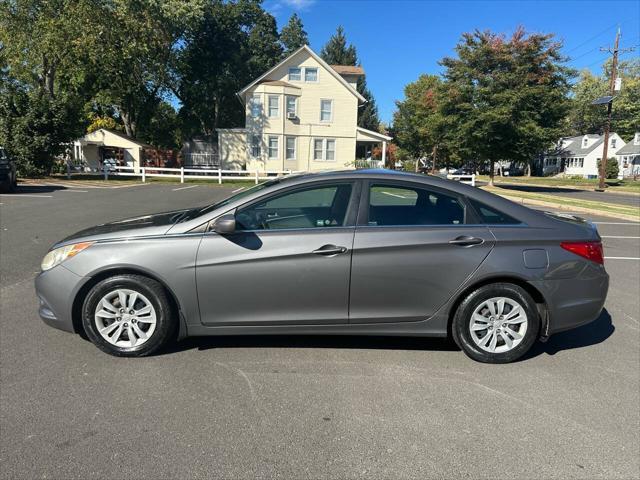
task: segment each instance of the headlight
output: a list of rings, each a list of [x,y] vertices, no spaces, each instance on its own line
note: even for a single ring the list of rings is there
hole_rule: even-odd
[[[69,245],[52,250],[45,256],[41,264],[41,269],[44,271],[48,270],[58,265],[68,258],[70,258],[76,255],[93,244],[95,242],[84,242],[80,243]]]

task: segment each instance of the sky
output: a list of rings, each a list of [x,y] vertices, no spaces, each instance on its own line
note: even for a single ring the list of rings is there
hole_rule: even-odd
[[[640,56],[640,0],[614,1],[573,1],[551,0],[525,1],[512,0],[492,1],[370,0],[265,0],[263,7],[276,17],[279,29],[285,24],[292,13],[298,13],[309,36],[310,47],[318,52],[340,24],[344,27],[347,41],[355,45],[361,63],[366,73],[367,83],[377,102],[381,120],[386,123],[391,123],[396,101],[402,99],[404,86],[417,79],[420,74],[436,74],[442,72],[438,62],[442,57],[454,55],[454,47],[464,32],[487,29],[509,35],[521,24],[529,32],[552,33],[564,43],[563,52],[572,59],[567,64],[578,69],[588,69],[600,74],[602,64],[609,54],[599,48],[613,45],[617,28],[621,29],[621,48],[636,46],[635,52],[625,54],[621,60]]]

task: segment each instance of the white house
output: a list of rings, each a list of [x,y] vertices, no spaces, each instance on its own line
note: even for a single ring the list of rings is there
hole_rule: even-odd
[[[144,149],[153,147],[132,138],[121,132],[105,128],[101,128],[78,139],[73,142],[73,160],[74,164],[86,170],[93,171],[99,171],[103,169],[103,165],[117,165],[128,166],[136,168],[140,167]]]
[[[602,157],[604,145],[604,135],[586,134],[580,136],[563,138],[558,141],[555,149],[545,154],[543,161],[543,175],[550,175],[558,173],[581,176],[585,178],[596,178],[598,174],[598,162]],[[609,134],[608,158],[614,157],[621,148],[625,146],[625,142],[615,133]]]
[[[634,136],[633,140],[617,151],[617,157],[620,173],[623,177],[640,175],[640,132],[636,132]]]
[[[312,171],[350,167],[355,165],[356,144],[381,144],[383,159],[386,155],[386,146],[391,137],[361,128],[357,126],[358,108],[367,101],[356,89],[357,79],[365,73],[360,66],[329,65],[308,46],[303,46],[237,93],[238,97],[245,108],[245,128],[218,129],[218,152],[222,168],[268,171]]]

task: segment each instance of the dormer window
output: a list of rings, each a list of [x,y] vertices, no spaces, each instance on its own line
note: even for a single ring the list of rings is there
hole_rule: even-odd
[[[301,68],[297,67],[291,67],[290,69],[289,67],[288,80],[291,81],[301,81]]]
[[[611,140],[611,148],[616,148],[616,140],[617,139],[613,138]]]
[[[634,143],[636,145],[640,144],[640,132],[636,132],[635,134]]]
[[[587,147],[588,143],[588,138],[585,137],[583,140],[583,148],[586,147]]]

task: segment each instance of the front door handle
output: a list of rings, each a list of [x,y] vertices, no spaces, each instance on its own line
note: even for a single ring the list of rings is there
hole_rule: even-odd
[[[311,252],[314,254],[326,256],[331,256],[344,253],[348,250],[346,247],[331,245],[325,245]]]
[[[484,243],[484,239],[475,237],[467,236],[460,236],[449,241],[449,244],[460,246],[469,246],[478,245]]]

